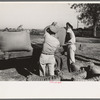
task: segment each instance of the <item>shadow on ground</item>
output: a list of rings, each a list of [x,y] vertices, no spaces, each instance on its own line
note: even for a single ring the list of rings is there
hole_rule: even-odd
[[[5,60],[0,60],[0,70],[10,69],[11,68],[15,68],[19,74],[20,74],[26,77],[27,76],[33,73],[37,75],[39,75],[39,61],[38,63],[40,55],[41,54],[42,46],[41,44],[38,44],[34,45],[36,44],[32,45],[33,49],[33,52],[32,56],[20,58],[16,58]]]

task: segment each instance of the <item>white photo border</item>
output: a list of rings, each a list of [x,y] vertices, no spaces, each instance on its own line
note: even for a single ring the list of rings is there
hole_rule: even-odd
[[[56,99],[81,99],[79,98],[84,99],[96,99],[100,98],[100,83],[98,82],[62,82],[58,84],[59,83],[42,82],[0,82],[0,99],[53,99],[51,98]],[[45,2],[49,3],[50,2],[60,2],[77,3],[81,2],[86,3],[100,3],[100,1],[99,0],[97,1],[82,1],[78,0],[80,1],[75,1],[71,0],[68,1],[64,0],[66,1],[49,1],[45,0],[47,1],[38,1],[38,2],[44,3]],[[31,3],[36,3],[37,1],[33,1],[34,0],[30,1],[20,1],[20,2],[16,0],[17,1],[12,1],[6,0],[8,1],[3,2],[0,0],[0,3],[6,3],[4,2],[11,3],[11,2],[18,3],[16,2],[22,3],[26,2],[26,3],[30,2],[29,3],[33,2]]]

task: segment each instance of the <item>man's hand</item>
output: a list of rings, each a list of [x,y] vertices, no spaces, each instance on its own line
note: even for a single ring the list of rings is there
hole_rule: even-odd
[[[64,48],[61,46],[62,47],[58,47],[55,52],[56,53],[60,53],[64,52]]]

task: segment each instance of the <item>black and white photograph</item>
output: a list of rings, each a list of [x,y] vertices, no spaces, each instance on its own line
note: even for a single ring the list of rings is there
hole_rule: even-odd
[[[83,3],[55,2],[44,2],[40,3],[32,2],[27,3],[23,2],[1,2],[0,5],[0,61],[0,81],[44,81],[57,82],[59,83],[65,81],[100,81],[100,4],[98,3]]]
[[[53,1],[25,2],[24,1],[20,2],[16,1],[16,2],[7,1],[9,2],[0,2],[0,98],[4,98],[8,99],[15,98],[13,99],[22,98],[26,98],[24,99],[31,98],[72,98],[100,98],[100,84],[96,81],[100,81],[100,2],[96,2],[90,1],[91,2],[77,1],[70,2],[68,1]]]

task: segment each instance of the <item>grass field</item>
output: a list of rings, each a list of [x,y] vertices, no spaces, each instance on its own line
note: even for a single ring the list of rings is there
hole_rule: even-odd
[[[79,66],[79,67],[84,65],[85,67],[86,65],[86,63],[90,61],[94,62],[96,65],[100,66],[100,39],[98,38],[90,38],[80,37],[76,37],[76,42],[77,40],[76,45],[77,48],[76,53],[76,65]],[[21,67],[21,63],[18,65],[20,65],[19,68],[15,68],[15,66],[3,68],[3,67],[4,66],[0,65],[1,68],[0,69],[0,81],[25,81],[25,75],[23,74],[22,76],[21,71],[24,73],[22,69]],[[36,44],[39,43],[41,44],[43,41],[43,37],[41,36],[31,35],[31,42]],[[29,74],[27,71],[25,73]],[[28,60],[24,61],[27,62],[27,61]]]

